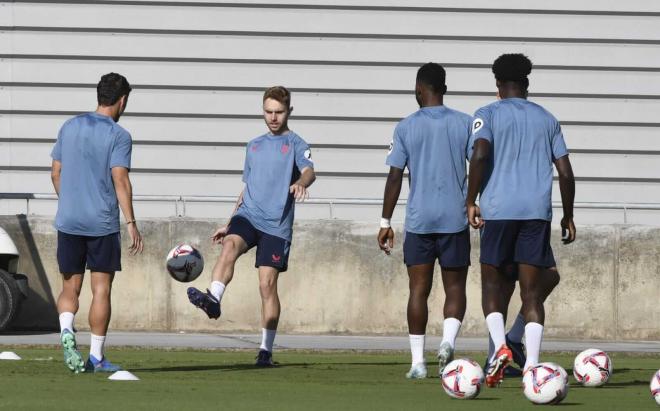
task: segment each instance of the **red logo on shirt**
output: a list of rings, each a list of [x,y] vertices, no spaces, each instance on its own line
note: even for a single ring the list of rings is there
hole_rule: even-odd
[[[278,256],[274,254],[272,256],[272,261],[275,263],[279,263],[281,260],[281,256]]]
[[[258,148],[258,145],[257,144],[253,144],[251,147],[251,151],[254,152],[256,152]]]
[[[286,145],[286,144],[281,147],[281,153],[283,154],[287,154],[289,150],[289,145]]]

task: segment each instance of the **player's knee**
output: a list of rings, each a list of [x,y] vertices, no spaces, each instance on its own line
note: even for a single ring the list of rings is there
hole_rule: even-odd
[[[219,259],[221,262],[228,263],[235,263],[239,256],[239,251],[237,246],[235,242],[231,240],[224,240],[223,247]]]
[[[521,299],[523,305],[536,305],[543,302],[540,291],[535,289],[521,289]]]
[[[93,298],[97,299],[101,298],[102,299],[108,299],[110,298],[111,290],[111,286],[108,284],[103,284],[97,284],[92,286],[92,294]]]
[[[267,278],[265,279],[260,279],[259,286],[260,291],[261,295],[265,298],[270,297],[276,294],[276,283],[275,279],[271,278]]]

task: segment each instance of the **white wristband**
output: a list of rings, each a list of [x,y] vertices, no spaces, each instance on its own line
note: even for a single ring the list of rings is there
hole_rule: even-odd
[[[391,228],[391,219],[385,218],[381,218],[380,225],[381,228]]]

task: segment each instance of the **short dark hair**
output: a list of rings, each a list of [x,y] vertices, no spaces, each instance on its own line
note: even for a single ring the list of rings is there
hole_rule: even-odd
[[[282,86],[275,86],[269,88],[265,90],[263,97],[263,102],[270,98],[275,100],[284,105],[289,109],[291,105],[291,94],[288,89]]]
[[[132,89],[126,78],[120,74],[114,73],[109,73],[102,76],[97,86],[97,100],[99,105],[104,106],[109,106],[113,105],[123,96],[128,96]]]
[[[445,83],[446,79],[446,73],[444,68],[440,64],[434,63],[426,63],[420,67],[417,73],[416,81],[431,88],[432,91],[437,94],[444,94],[446,91],[446,87]]]
[[[529,81],[527,77],[532,71],[532,62],[528,57],[520,53],[513,53],[509,54],[504,54],[498,57],[494,62],[492,66],[492,70],[496,79],[502,82],[506,82],[508,81],[517,83],[522,89],[526,90],[529,85]]]

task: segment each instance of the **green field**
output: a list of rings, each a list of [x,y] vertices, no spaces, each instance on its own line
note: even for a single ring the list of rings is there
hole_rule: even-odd
[[[519,379],[507,379],[499,389],[484,389],[476,400],[452,400],[444,393],[436,375],[437,367],[431,367],[428,372],[435,377],[420,381],[409,381],[402,378],[409,366],[407,353],[306,352],[294,351],[277,352],[275,358],[281,365],[273,369],[257,369],[253,367],[254,351],[181,351],[126,349],[109,351],[108,357],[136,374],[142,380],[135,382],[107,381],[107,375],[89,374],[72,375],[61,362],[59,350],[0,347],[0,350],[13,350],[22,357],[23,361],[0,361],[0,408],[15,410],[106,410],[192,410],[196,409],[235,410],[515,410],[538,409],[523,397]],[[660,366],[660,355],[631,355],[613,354],[615,372],[607,386],[595,390],[576,386],[571,376],[572,387],[562,407],[568,409],[593,410],[647,410],[659,409],[650,396],[648,387],[651,376]],[[570,371],[574,354],[545,355],[544,360],[557,362]],[[484,353],[468,353],[480,362]]]

